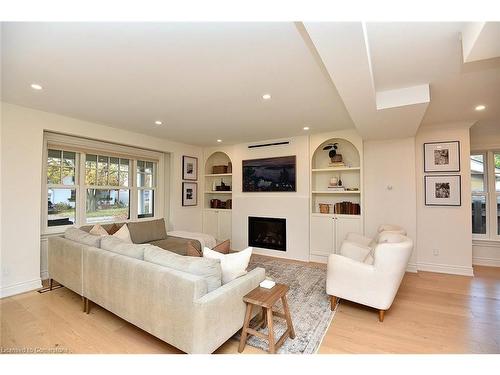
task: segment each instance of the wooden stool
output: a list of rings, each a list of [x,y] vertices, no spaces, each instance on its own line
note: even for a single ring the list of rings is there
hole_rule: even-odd
[[[248,335],[253,335],[269,341],[269,352],[274,354],[279,347],[283,344],[287,337],[294,339],[295,335],[287,301],[286,294],[290,288],[286,285],[282,284],[276,284],[273,288],[269,289],[258,287],[243,297],[243,301],[246,303],[246,311],[245,318],[238,350],[241,354],[245,347]],[[287,328],[283,335],[275,342],[273,327],[273,315],[285,319],[287,323]],[[253,306],[258,306],[262,308],[262,316],[260,320],[254,327],[250,328],[251,315]],[[284,313],[277,312],[272,310],[273,306],[280,298],[284,309]],[[260,327],[264,328],[268,325],[268,336],[262,333],[257,331]]]

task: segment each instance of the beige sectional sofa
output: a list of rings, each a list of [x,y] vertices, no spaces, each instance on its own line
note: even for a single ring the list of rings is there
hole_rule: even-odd
[[[237,332],[243,326],[245,307],[242,297],[256,287],[265,277],[264,269],[258,268],[221,286],[220,264],[218,260],[180,256],[149,244],[137,245],[116,244],[112,239],[67,231],[67,238],[55,237],[49,238],[49,276],[68,288],[144,330],[187,353],[211,353]]]
[[[181,255],[187,255],[187,249],[189,241],[201,254],[202,251],[200,242],[196,240],[173,236],[167,234],[165,221],[162,217],[161,219],[133,222],[127,223],[131,238],[133,243],[140,244],[148,243]],[[108,233],[112,227],[118,229],[125,223],[114,223],[112,224],[103,224],[102,226]],[[94,225],[88,225],[80,227],[81,230],[89,232]]]

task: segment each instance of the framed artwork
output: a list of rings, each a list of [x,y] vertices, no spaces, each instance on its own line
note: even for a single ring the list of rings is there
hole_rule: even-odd
[[[193,182],[183,182],[182,185],[182,206],[196,206],[197,204],[197,183]]]
[[[461,206],[461,175],[433,175],[431,176],[424,176],[425,192],[425,206]]]
[[[183,180],[191,180],[196,181],[197,179],[198,163],[198,159],[195,157],[187,156],[183,156],[182,162],[183,164]]]
[[[460,141],[450,141],[448,142],[438,142],[424,143],[424,172],[460,172]]]

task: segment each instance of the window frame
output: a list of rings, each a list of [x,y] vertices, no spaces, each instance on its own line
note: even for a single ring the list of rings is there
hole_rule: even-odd
[[[483,184],[484,188],[483,191],[472,191],[472,185],[471,188],[471,201],[474,196],[481,197],[485,197],[485,202],[486,214],[485,212],[486,219],[486,223],[485,225],[486,229],[486,233],[472,233],[473,239],[488,239],[490,235],[490,219],[489,210],[490,212],[489,204],[489,200],[488,188],[489,184],[488,177],[488,168],[489,164],[488,159],[488,155],[486,151],[482,151],[472,152],[471,150],[470,156],[477,155],[482,155],[484,163],[483,172]],[[471,174],[471,186],[472,184],[472,171]],[[472,216],[472,206],[471,208],[471,218]],[[470,157],[469,162],[470,164]]]
[[[498,226],[497,203],[500,196],[500,191],[496,190],[495,164],[494,157],[495,154],[500,154],[500,149],[494,148],[496,149],[480,150],[471,150],[470,155],[484,155],[485,165],[484,173],[485,187],[484,192],[473,192],[471,187],[471,198],[474,196],[485,196],[486,202],[486,234],[477,234],[473,233],[472,237],[474,241],[489,241],[500,242],[500,233],[498,233]]]
[[[42,178],[43,182],[42,187],[42,227],[44,231],[49,233],[56,232],[56,229],[65,228],[63,229],[74,227],[78,225],[78,208],[80,205],[80,177],[78,173],[80,161],[80,153],[63,147],[59,148],[49,148],[46,142],[43,154],[44,156],[42,172],[43,173]],[[50,188],[57,189],[68,189],[75,190],[75,208],[74,223],[69,225],[64,225],[48,226],[48,191]],[[49,183],[47,178],[48,172],[48,155],[49,149],[55,149],[61,152],[61,171],[63,167],[63,158],[64,152],[75,152],[75,160],[74,185],[68,185],[62,184],[62,175],[61,178],[61,184],[57,184]]]
[[[44,140],[42,170],[42,201],[41,234],[46,235],[63,233],[68,228],[96,224],[109,224],[117,221],[110,221],[90,223],[86,223],[86,198],[87,188],[110,190],[118,190],[129,189],[129,220],[118,220],[120,222],[127,222],[158,219],[164,216],[165,207],[168,197],[164,197],[163,191],[166,191],[164,170],[166,160],[169,160],[168,154],[126,146],[53,133],[44,132]],[[119,185],[115,186],[86,185],[85,175],[86,169],[86,158],[87,154],[121,158],[129,160],[129,187]],[[76,190],[75,213],[75,223],[71,225],[48,226],[48,191],[49,187],[71,188]],[[75,185],[65,185],[49,184],[47,179],[48,163],[48,149],[62,150],[76,153],[75,168]],[[146,160],[154,163],[154,187],[146,189],[154,189],[153,203],[154,207],[153,216],[141,218],[138,217],[138,195],[136,166],[138,160]]]
[[[101,221],[93,223],[89,223],[87,220],[87,211],[86,207],[87,191],[88,189],[101,190],[128,190],[129,194],[128,219],[119,222],[127,222],[131,221],[132,217],[131,204],[132,206],[132,197],[131,193],[133,188],[133,182],[130,177],[130,174],[133,169],[132,165],[134,160],[128,157],[112,156],[103,152],[100,153],[84,152],[81,155],[82,163],[80,163],[81,169],[80,177],[83,182],[82,186],[83,186],[81,194],[82,198],[82,215],[81,219],[82,225],[105,224],[113,223],[116,221]],[[98,166],[96,165],[96,185],[87,185],[86,176],[86,161],[88,155],[95,155],[97,165],[99,162],[99,157],[104,157],[108,158],[108,185],[101,185],[97,184],[97,172]],[[118,185],[109,185],[109,163],[111,158],[118,158]],[[119,184],[120,174],[121,159],[126,159],[129,161],[128,166],[128,186],[121,185]]]
[[[158,178],[158,163],[150,160],[136,159],[134,162],[134,169],[135,193],[137,197],[136,202],[137,204],[135,208],[138,220],[145,220],[150,219],[156,217],[157,192]],[[153,190],[153,216],[147,216],[139,217],[139,211],[138,213],[139,195],[140,190]],[[139,181],[138,176],[140,172],[139,172],[137,164],[138,161],[147,162],[153,162],[153,170],[151,180],[152,178],[152,187],[143,186],[139,186]]]

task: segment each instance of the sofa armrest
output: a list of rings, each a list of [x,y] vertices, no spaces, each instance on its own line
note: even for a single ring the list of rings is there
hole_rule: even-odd
[[[333,254],[328,257],[327,274],[327,294],[347,299],[355,302],[359,301],[355,298],[350,297],[359,293],[364,293],[368,290],[372,289],[371,283],[373,282],[375,275],[375,269],[373,265],[366,264],[340,255]]]
[[[81,295],[83,294],[82,254],[89,246],[57,236],[58,237],[49,237],[48,242],[48,269],[49,277],[55,280],[69,289]]]
[[[370,253],[371,249],[370,247],[361,245],[350,241],[345,240],[347,241],[343,241],[340,250],[340,254],[345,257],[355,260],[359,262],[363,262],[366,258],[369,253]]]
[[[194,353],[211,353],[231,337],[243,326],[246,307],[242,297],[258,286],[265,278],[265,270],[262,268],[256,268],[246,274],[230,282],[203,296],[195,301],[195,332],[197,332],[193,342]]]

